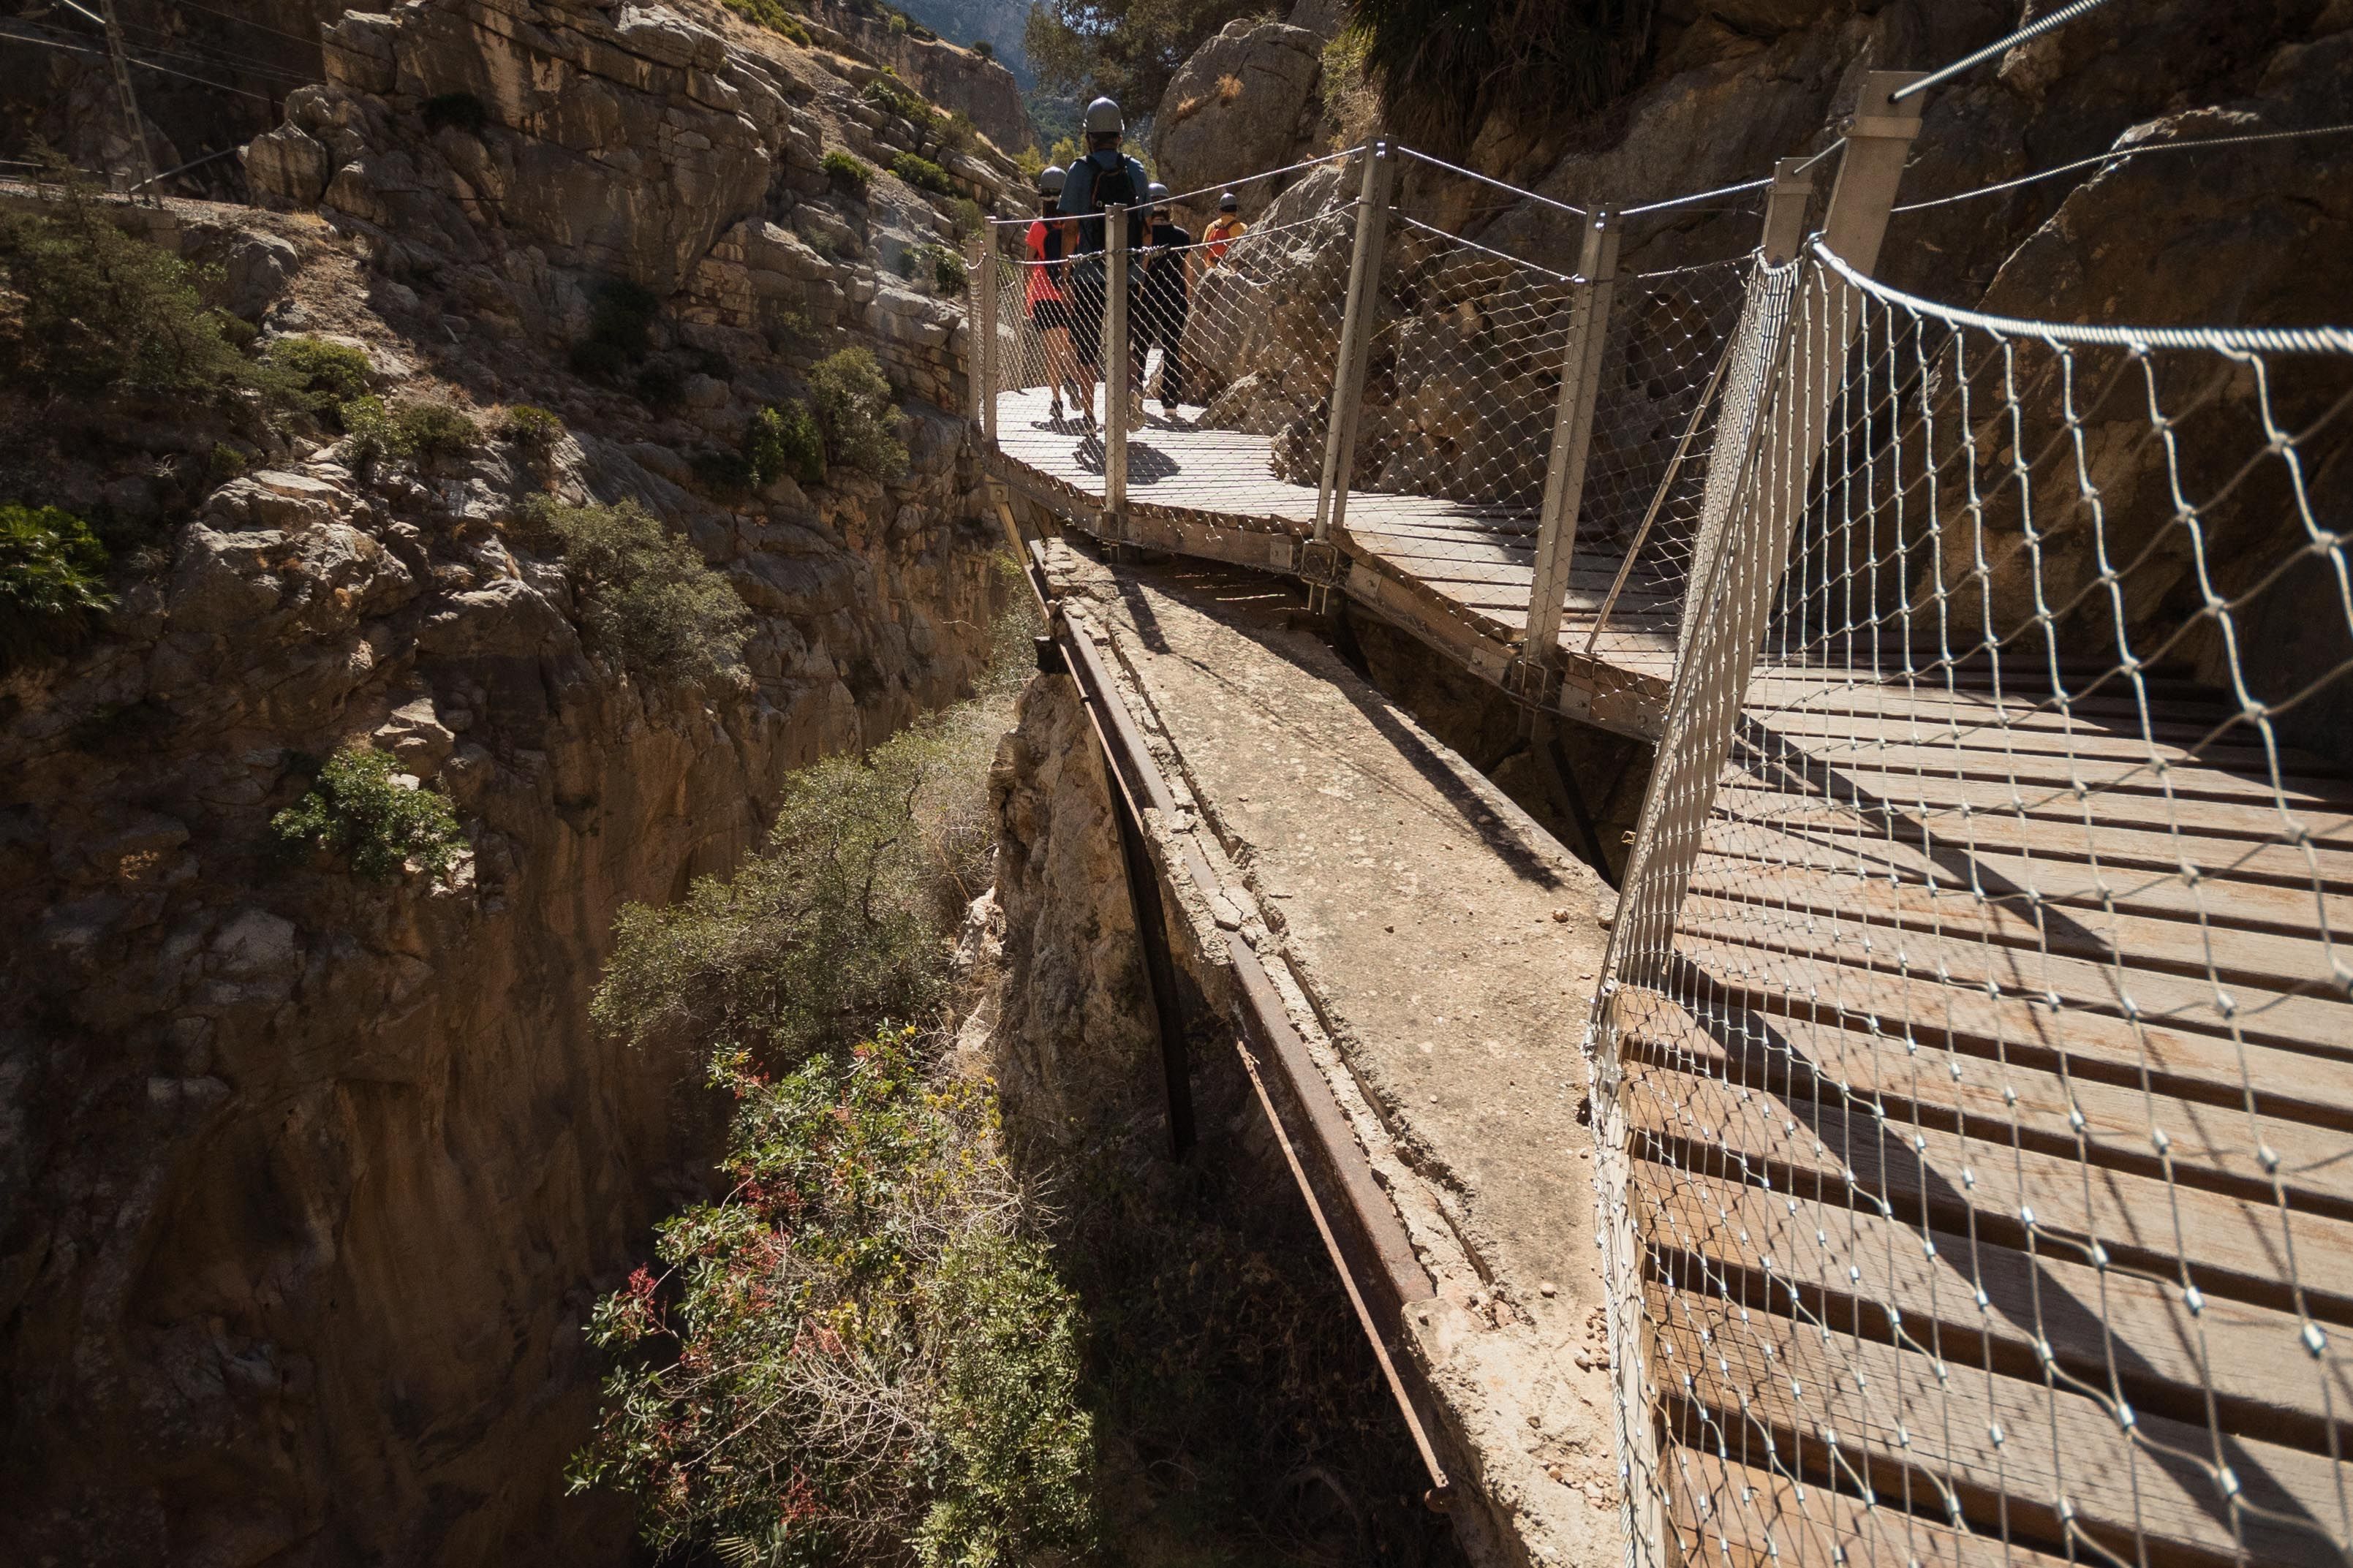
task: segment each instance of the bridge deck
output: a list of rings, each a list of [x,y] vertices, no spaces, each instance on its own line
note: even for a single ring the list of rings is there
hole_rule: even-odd
[[[2353,781],[2343,767],[2288,751],[2274,765],[2217,692],[2152,679],[2147,713],[2122,691],[2053,703],[2033,672],[2004,667],[2001,683],[1967,673],[1920,684],[1792,668],[1757,676],[1677,930],[1677,996],[1622,992],[1631,1165],[1625,1194],[1643,1237],[1649,1384],[1660,1400],[1672,1514],[1686,1562],[2335,1563],[2353,1530],[2352,1373],[2338,1348],[2353,1322],[2353,959],[2328,933],[2353,930]],[[1523,515],[1362,492],[1350,497],[1349,593],[1385,614],[1427,612],[1426,637],[1475,666],[1523,626],[1532,529]],[[1157,423],[1134,436],[1137,536],[1194,556],[1283,566],[1313,515],[1314,491],[1264,476],[1264,440]],[[1011,396],[999,411],[1004,455],[1074,506],[1101,497],[1101,456]],[[1655,606],[1583,674],[1652,725],[1667,683],[1672,623]],[[1573,650],[1616,563],[1584,558],[1565,641]]]
[[[1370,609],[1423,636],[1492,679],[1503,675],[1525,632],[1536,528],[1531,510],[1411,495],[1353,491],[1340,548],[1350,562],[1345,589]],[[1134,541],[1184,554],[1253,567],[1293,568],[1298,545],[1313,534],[1316,489],[1279,479],[1270,471],[1271,437],[1199,426],[1203,410],[1187,405],[1173,420],[1155,414],[1128,436],[1128,496]],[[1621,565],[1622,552],[1602,547],[1579,550],[1574,558],[1560,639],[1565,657],[1565,712],[1625,732],[1654,739],[1672,663],[1681,589],[1638,573],[1629,580],[1600,637],[1592,638],[1594,621]],[[1001,393],[997,443],[1010,479],[1069,515],[1094,516],[1103,498],[1103,447],[1074,420],[1053,421],[1044,389]]]

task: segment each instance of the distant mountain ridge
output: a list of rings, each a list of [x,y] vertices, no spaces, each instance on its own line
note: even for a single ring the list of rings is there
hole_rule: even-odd
[[[981,40],[990,44],[999,60],[1007,66],[1025,90],[1035,85],[1035,77],[1023,50],[1023,35],[1029,6],[1028,0],[896,0],[897,8],[954,42],[966,45]]]

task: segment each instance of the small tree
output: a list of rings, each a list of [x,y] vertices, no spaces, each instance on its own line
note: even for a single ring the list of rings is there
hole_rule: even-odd
[[[696,684],[717,679],[736,668],[750,630],[750,613],[725,577],[710,567],[688,542],[674,535],[634,501],[575,507],[539,496],[525,517],[525,531],[555,543],[581,594],[583,621],[591,644],[641,679],[659,683]]]
[[[809,378],[813,408],[825,437],[827,455],[833,461],[878,478],[893,478],[904,472],[910,457],[892,429],[895,413],[890,386],[871,352],[860,346],[839,350],[813,366]]]
[[[56,508],[0,504],[0,668],[38,653],[70,643],[80,635],[91,616],[109,607],[112,602],[104,586],[108,552],[81,519]]]
[[[37,211],[0,213],[0,295],[15,307],[15,332],[0,342],[0,367],[9,378],[37,391],[90,396],[121,391],[206,397],[262,380],[235,343],[250,331],[226,312],[205,306],[198,288],[206,276],[172,254],[131,237],[116,226],[86,182],[55,162],[63,195]]]
[[[437,793],[403,784],[396,779],[396,760],[388,752],[356,745],[337,752],[321,768],[312,788],[293,806],[277,814],[269,825],[281,847],[290,854],[322,848],[348,854],[353,873],[368,880],[390,880],[413,863],[430,878],[445,878],[467,847],[449,800]]]
[[[755,484],[763,488],[786,475],[804,485],[821,483],[826,476],[825,439],[807,405],[795,398],[760,410],[747,425],[743,445],[744,456],[752,468]]]

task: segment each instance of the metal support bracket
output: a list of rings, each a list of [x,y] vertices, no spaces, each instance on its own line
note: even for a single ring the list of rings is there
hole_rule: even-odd
[[[985,444],[993,448],[997,439],[997,259],[994,227],[984,219],[978,243],[969,328],[968,350],[979,422]]]
[[[1310,614],[1323,615],[1330,613],[1332,595],[1344,585],[1348,562],[1335,542],[1321,538],[1303,541],[1299,547],[1297,572],[1306,586]]]

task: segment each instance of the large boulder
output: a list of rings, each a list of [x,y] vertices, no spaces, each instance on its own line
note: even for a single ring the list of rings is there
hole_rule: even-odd
[[[1151,152],[1163,178],[1176,191],[1228,184],[1244,175],[1289,164],[1305,117],[1312,112],[1322,73],[1322,39],[1310,30],[1282,23],[1237,20],[1199,47],[1170,82],[1156,113]],[[1265,182],[1239,187],[1244,214],[1255,219],[1277,193]]]
[[[280,210],[306,210],[317,205],[333,171],[327,146],[290,122],[254,138],[241,154],[249,184],[263,205]]]

